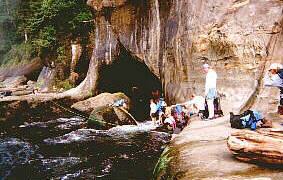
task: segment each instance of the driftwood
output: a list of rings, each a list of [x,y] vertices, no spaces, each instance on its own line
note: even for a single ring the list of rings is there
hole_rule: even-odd
[[[240,160],[247,162],[260,163],[275,165],[283,165],[283,129],[261,129],[256,131],[244,130],[240,130],[236,132],[232,133],[232,134],[228,139],[228,147],[235,157]]]

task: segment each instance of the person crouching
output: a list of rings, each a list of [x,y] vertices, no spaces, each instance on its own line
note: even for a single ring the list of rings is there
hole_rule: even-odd
[[[152,121],[155,126],[156,126],[156,120],[158,116],[157,105],[155,104],[153,99],[150,99],[150,116]]]

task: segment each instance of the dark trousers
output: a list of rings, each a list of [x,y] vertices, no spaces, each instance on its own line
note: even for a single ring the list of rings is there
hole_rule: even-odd
[[[283,105],[283,88],[280,88],[280,105]]]

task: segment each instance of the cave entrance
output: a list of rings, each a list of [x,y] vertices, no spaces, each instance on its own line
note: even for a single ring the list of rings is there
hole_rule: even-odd
[[[149,100],[152,96],[152,92],[159,90],[161,93],[161,83],[158,77],[153,74],[146,65],[146,64],[141,62],[138,58],[134,56],[125,48],[121,45],[119,56],[117,58],[111,65],[102,65],[99,72],[98,87],[99,92],[108,92],[112,93],[117,92],[122,92],[126,94],[131,100],[131,114],[138,120],[146,120],[149,116],[150,107],[149,106]]]

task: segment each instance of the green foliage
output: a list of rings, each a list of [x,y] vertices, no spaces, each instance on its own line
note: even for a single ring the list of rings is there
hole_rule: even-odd
[[[57,55],[57,61],[60,62],[65,63],[65,61],[69,58],[66,56],[65,47],[63,46],[61,46],[57,48],[57,53],[58,57]]]
[[[5,54],[2,63],[1,61],[1,66],[11,65],[15,65],[20,63],[23,64],[27,62],[32,58],[33,48],[31,44],[25,43],[24,43],[17,45],[13,45],[9,52]]]
[[[159,159],[154,169],[153,176],[154,178],[152,179],[163,179],[159,177],[165,176],[167,172],[169,174],[167,169],[168,169],[169,162],[170,163],[173,159],[172,155],[171,157],[172,150],[170,150],[170,147],[166,147],[166,148]],[[166,176],[166,179],[172,179],[174,178],[170,177]]]
[[[59,46],[59,41],[68,38],[75,39],[88,37],[88,34],[93,28],[91,23],[86,23],[82,22],[92,19],[92,15],[91,12],[87,6],[85,0],[43,0],[40,5],[35,6],[33,14],[28,20],[21,25],[22,29],[26,29],[28,33],[32,36],[32,44],[37,48],[37,52],[41,53],[46,52],[41,49],[48,50],[47,53],[56,52]]]
[[[27,60],[27,52],[22,45],[25,40],[26,35],[28,39],[28,46],[32,45],[32,48],[27,49],[33,51],[29,53],[29,57],[34,56],[48,57],[53,60],[56,58],[60,62],[67,59],[65,50],[68,45],[70,40],[81,40],[83,43],[88,41],[89,34],[93,29],[93,24],[90,22],[86,23],[83,21],[88,21],[92,19],[92,13],[86,3],[86,0],[11,0],[7,1],[0,1],[0,24],[6,24],[0,27],[0,34],[3,38],[0,41],[0,64],[9,64],[18,63],[23,60]],[[3,58],[4,54],[11,49],[12,44],[22,44],[13,46],[13,49]],[[24,57],[20,58],[18,54],[24,54]],[[13,57],[15,53],[17,55]],[[13,63],[8,63],[10,61]]]
[[[12,43],[13,45],[16,39],[16,30],[15,19],[13,15],[15,11],[18,7],[20,0],[0,0],[0,46],[0,64],[2,63],[4,54],[8,52],[11,49]]]
[[[71,82],[67,79],[63,81],[58,80],[58,82],[56,82],[56,87],[59,89],[70,90],[68,89],[74,88],[74,85],[70,83]]]

